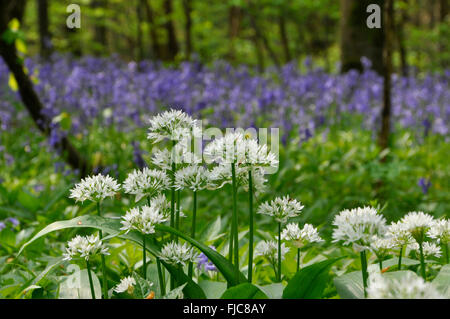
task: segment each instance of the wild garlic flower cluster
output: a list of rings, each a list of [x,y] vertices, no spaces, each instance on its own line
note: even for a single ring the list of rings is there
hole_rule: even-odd
[[[136,285],[136,281],[135,280],[132,276],[127,276],[129,277],[122,278],[120,282],[114,289],[115,292],[118,293],[128,292],[130,295],[133,294],[134,290],[134,286]]]
[[[123,184],[123,188],[125,193],[135,195],[135,201],[137,202],[145,196],[153,197],[161,192],[170,188],[170,180],[168,176],[165,171],[160,170],[152,169],[146,167],[141,170],[135,170],[129,174]]]
[[[436,220],[432,223],[430,228],[427,233],[428,237],[434,239],[439,243],[445,245],[450,243],[450,220],[446,219],[442,219],[440,220]]]
[[[300,202],[295,199],[291,199],[288,195],[283,197],[278,197],[273,200],[269,202],[265,202],[261,204],[257,212],[260,214],[272,216],[277,222],[284,223],[290,218],[299,216],[301,212],[304,207]]]
[[[317,242],[321,242],[325,241],[319,236],[317,229],[310,224],[305,224],[301,230],[298,224],[294,223],[288,223],[281,234],[281,239],[292,242],[293,245],[298,248],[301,248],[310,243]]]
[[[205,147],[204,156],[209,160],[221,164],[230,164],[235,163],[239,167],[258,168],[277,167],[278,165],[278,161],[275,154],[269,151],[266,144],[259,144],[257,140],[241,133],[242,132],[228,132],[223,137],[215,139]]]
[[[261,241],[256,245],[255,250],[255,257],[261,256],[267,258],[272,265],[276,265],[278,262],[278,244],[276,241],[270,240],[268,241]],[[281,259],[284,260],[285,254],[289,252],[289,247],[286,247],[284,243],[282,243],[281,246]]]
[[[232,184],[232,173],[231,166],[226,164],[219,164],[211,169],[210,174],[210,183],[212,189],[219,189],[226,184]],[[252,168],[252,183],[253,189],[257,195],[266,191],[268,187],[264,184],[268,181],[265,177],[265,172],[263,168]],[[249,169],[246,167],[238,166],[235,168],[236,178],[237,184],[243,187],[244,190],[248,192],[249,190]]]
[[[195,192],[211,187],[211,182],[210,173],[207,169],[202,166],[196,165],[191,165],[176,171],[175,178],[175,189],[179,190],[182,189],[189,189]]]
[[[156,166],[162,170],[171,172],[172,168],[172,164],[175,163],[178,168],[189,165],[199,165],[202,163],[202,159],[195,154],[187,150],[183,145],[178,144],[170,151],[167,149],[160,150],[158,149],[153,151],[153,154],[151,160],[152,164]]]
[[[82,236],[78,235],[69,241],[67,246],[66,251],[63,255],[65,260],[71,260],[77,257],[84,258],[87,262],[90,257],[98,254],[109,255],[108,249],[102,242],[98,236],[91,235],[89,236]]]
[[[155,225],[168,221],[168,216],[162,213],[160,213],[159,208],[155,207],[155,205],[149,205],[151,206],[144,205],[144,206],[132,208],[126,212],[126,214],[121,218],[124,219],[120,222],[124,225],[120,230],[125,230],[127,234],[130,230],[136,230],[143,234],[150,234],[155,233]]]
[[[89,176],[81,180],[81,182],[75,185],[75,186],[71,191],[70,198],[74,198],[77,202],[79,201],[84,202],[85,200],[89,200],[95,202],[99,202],[108,197],[113,197],[120,190],[120,186],[115,179],[107,175],[107,176],[100,174],[93,176]]]
[[[175,265],[180,265],[184,266],[188,263],[197,261],[198,255],[194,250],[193,247],[190,247],[185,243],[182,245],[173,241],[164,245],[160,252],[160,259],[170,264]]]
[[[414,241],[414,239],[409,231],[405,229],[404,225],[400,221],[398,222],[394,222],[389,225],[386,233],[386,237],[390,239],[395,248],[396,247],[402,247],[406,245],[412,244]]]
[[[379,259],[385,257],[396,247],[395,244],[391,238],[387,237],[382,237],[374,236],[370,244],[370,250],[374,252],[378,258]]]
[[[398,279],[389,279],[378,272],[371,272],[369,275],[369,279],[367,291],[368,298],[373,299],[444,299],[444,298],[431,283],[427,283],[420,277],[411,272],[407,272],[406,275]]]
[[[424,258],[433,257],[431,256],[437,257],[441,257],[441,249],[436,243],[430,242],[422,242],[422,247]],[[415,250],[416,254],[420,254],[420,247],[418,243],[414,243],[410,245],[409,246],[410,249]]]
[[[426,234],[434,223],[434,219],[431,215],[420,212],[410,212],[401,219],[400,221],[404,230],[410,233],[417,243],[422,243],[425,239]]]
[[[180,110],[175,110],[171,109],[171,110],[158,114],[150,119],[150,125],[149,132],[147,136],[148,139],[155,143],[159,142],[165,139],[168,139],[174,141],[178,141],[182,139],[188,135],[191,135],[196,125],[196,120],[192,119],[192,117]]]
[[[336,226],[332,234],[333,242],[338,242],[342,241],[344,245],[352,244],[354,249],[357,251],[361,251],[370,249],[370,245],[374,236],[383,236],[386,231],[386,219],[376,211],[376,209],[369,207],[359,208],[361,207],[349,210],[345,210],[336,215],[332,225]]]

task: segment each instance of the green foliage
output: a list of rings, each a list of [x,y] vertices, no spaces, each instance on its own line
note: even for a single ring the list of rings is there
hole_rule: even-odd
[[[236,286],[232,287],[225,291],[221,297],[221,299],[267,299],[267,297],[261,290],[261,289],[256,286],[249,283],[243,283]]]

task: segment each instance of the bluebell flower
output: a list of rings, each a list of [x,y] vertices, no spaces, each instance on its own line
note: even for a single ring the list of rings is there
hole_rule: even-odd
[[[203,252],[198,256],[197,261],[197,268],[201,270],[203,269],[205,271],[217,271],[217,269],[214,264],[210,261],[206,255]],[[213,246],[210,246],[211,249],[215,250],[217,249]]]
[[[429,189],[431,186],[432,185],[430,180],[422,177],[423,178],[420,178],[418,182],[418,186],[420,186],[422,190],[423,194],[427,194]]]

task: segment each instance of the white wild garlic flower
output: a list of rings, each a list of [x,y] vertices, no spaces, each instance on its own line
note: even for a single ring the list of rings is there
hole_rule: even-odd
[[[193,153],[186,151],[183,147],[179,147],[177,143],[173,152],[166,149],[160,150],[158,149],[153,151],[151,162],[156,166],[165,171],[172,171],[172,164],[175,163],[177,168],[183,167],[189,165],[199,165],[202,163],[202,159]]]
[[[390,279],[386,277],[378,272],[371,272],[369,275],[368,286],[367,290],[368,298],[373,299],[444,299],[444,298],[431,283],[427,283],[420,277],[411,272],[409,272],[404,276],[399,279]]]
[[[261,204],[257,212],[260,214],[272,216],[278,222],[284,223],[290,218],[299,216],[301,212],[304,207],[300,202],[294,199],[289,198],[289,196],[285,196],[283,197],[278,197],[271,201]]]
[[[155,225],[165,222],[168,220],[167,216],[162,213],[160,213],[159,209],[154,206],[150,206],[144,205],[144,206],[132,208],[126,212],[126,214],[121,218],[123,219],[121,222],[123,226],[120,230],[125,230],[127,234],[130,230],[136,230],[141,233],[146,234],[150,234],[155,233]]]
[[[68,246],[66,247],[66,251],[63,255],[65,260],[70,260],[77,257],[83,258],[88,261],[90,257],[98,254],[109,255],[108,249],[102,242],[98,236],[93,235],[87,236],[82,236],[78,235],[68,242]]]
[[[113,197],[120,190],[120,186],[115,179],[107,175],[98,174],[94,176],[89,176],[81,180],[81,182],[75,185],[75,186],[71,191],[70,198],[74,198],[77,202],[79,201],[83,202],[86,200],[90,200],[95,202],[99,202],[108,197]]]
[[[227,164],[220,164],[212,168],[210,172],[210,185],[207,189],[219,189],[226,184],[232,184],[232,176],[231,165]],[[252,171],[252,179],[253,189],[256,195],[267,191],[266,179],[264,169],[260,168],[254,168]],[[238,185],[243,187],[245,191],[249,191],[249,171],[247,167],[237,166],[235,171],[236,173],[236,180]]]
[[[189,189],[195,192],[202,190],[210,186],[210,175],[209,171],[202,166],[191,165],[176,171],[175,178],[175,189],[179,190],[184,189]]]
[[[400,222],[394,222],[389,225],[386,233],[386,237],[390,238],[392,242],[395,247],[402,247],[406,245],[408,245],[414,242],[414,238],[412,237],[410,231],[406,230],[403,223],[399,221]]]
[[[374,252],[378,258],[381,258],[387,256],[396,246],[392,239],[388,237],[383,237],[373,236],[370,245],[370,250]]]
[[[442,244],[447,245],[450,243],[450,220],[446,219],[441,219],[433,222],[430,228],[427,233],[427,234],[430,238],[435,239],[438,243]]]
[[[336,227],[333,231],[332,237],[334,242],[342,241],[344,245],[353,244],[353,247],[357,252],[369,249],[372,237],[375,236],[382,236],[386,231],[386,219],[373,208],[369,207],[360,207],[354,209],[341,211],[334,219],[333,224]]]
[[[146,167],[141,170],[135,170],[129,174],[123,184],[123,188],[125,193],[135,195],[135,202],[137,202],[141,199],[146,196],[152,197],[161,192],[170,188],[170,180],[168,176],[165,171],[160,170],[152,169]]]
[[[154,116],[150,119],[150,125],[149,132],[147,138],[154,143],[156,143],[165,139],[169,139],[174,141],[178,141],[188,135],[192,135],[194,126],[196,126],[196,120],[192,119],[192,117],[180,110],[171,109],[171,110],[158,114]]]
[[[301,248],[310,243],[317,242],[323,242],[324,240],[320,237],[316,228],[310,224],[305,224],[301,230],[299,225],[295,223],[288,223],[281,234],[281,239],[291,241],[296,248]]]
[[[173,241],[164,245],[160,252],[160,258],[164,261],[170,264],[175,265],[180,265],[184,266],[190,262],[196,262],[198,255],[194,250],[193,247],[190,247],[185,243],[182,245]]]
[[[419,243],[423,242],[426,234],[433,224],[435,220],[431,215],[420,212],[410,212],[399,221],[402,223],[404,230],[408,231],[415,240]]]
[[[255,250],[255,257],[261,256],[267,258],[272,265],[276,265],[278,262],[278,242],[271,240],[267,241],[261,241],[256,245]],[[283,242],[281,245],[281,259],[284,260],[285,254],[290,250],[288,246],[287,248]]]
[[[114,291],[117,293],[122,293],[126,291],[131,295],[132,295],[134,291],[134,287],[136,284],[136,283],[135,279],[131,276],[121,279],[119,284],[114,288]]]

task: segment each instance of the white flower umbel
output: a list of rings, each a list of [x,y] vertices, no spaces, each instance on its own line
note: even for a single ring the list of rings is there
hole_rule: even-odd
[[[136,207],[129,210],[126,213],[122,218],[123,220],[120,222],[124,225],[120,230],[125,230],[127,234],[130,230],[136,230],[146,235],[150,234],[155,233],[155,225],[168,221],[167,215],[160,213],[159,209],[154,206],[149,206],[145,205],[140,207]]]
[[[219,164],[211,169],[209,176],[210,180],[209,186],[206,188],[214,190],[219,189],[225,185],[232,183],[232,176],[231,165],[225,164]],[[263,168],[254,168],[252,171],[252,183],[253,189],[256,195],[263,193],[267,191],[267,186],[266,184],[267,180],[265,177],[265,172]],[[249,192],[249,176],[247,167],[237,166],[235,172],[236,170],[236,176],[237,184],[243,187],[245,191]]]
[[[438,258],[441,257],[441,249],[437,244],[430,242],[424,242],[422,243],[423,247],[423,254],[424,258],[427,258],[433,256]],[[417,254],[420,254],[420,247],[418,243],[413,243],[408,247],[416,251]]]
[[[164,245],[160,253],[160,258],[164,261],[170,264],[176,265],[180,265],[184,266],[190,262],[195,262],[198,256],[198,255],[191,246],[190,248],[186,243],[182,245],[173,241]]]
[[[360,207],[350,210],[345,210],[336,215],[332,225],[337,226],[333,231],[332,237],[334,242],[343,242],[344,245],[352,244],[354,250],[360,252],[362,277],[363,277],[364,295],[367,296],[367,281],[368,277],[367,268],[367,261],[366,250],[370,249],[371,239],[375,236],[382,236],[386,231],[386,221],[384,217],[376,211],[376,209],[369,207]]]
[[[115,179],[107,175],[107,176],[100,174],[93,176],[89,176],[84,179],[82,179],[80,183],[76,184],[74,188],[71,191],[70,198],[74,198],[77,202],[79,201],[83,202],[86,200],[90,200],[95,202],[99,202],[108,197],[112,197],[120,190],[120,186]]]
[[[303,247],[309,243],[318,242],[323,242],[324,240],[320,237],[316,228],[310,224],[305,224],[301,230],[298,224],[294,223],[289,223],[282,232],[281,237],[284,240],[291,241],[295,247],[299,248]]]
[[[273,265],[275,270],[276,270],[278,251],[278,244],[276,241],[270,240],[268,241],[261,241],[256,245],[255,250],[255,257],[260,256],[267,258],[268,261]],[[284,260],[285,254],[290,251],[289,247],[286,247],[284,243],[282,244],[281,245],[281,259]]]
[[[199,165],[202,163],[202,159],[193,153],[188,151],[183,147],[182,148],[178,143],[173,150],[169,151],[168,149],[159,150],[154,150],[152,155],[151,162],[156,166],[165,171],[172,171],[172,164],[175,163],[178,168],[189,165]]]
[[[136,202],[143,198],[145,196],[153,197],[155,195],[161,192],[170,188],[170,180],[166,172],[161,170],[151,169],[146,167],[141,170],[135,170],[129,174],[123,184],[123,188],[126,193],[131,194],[136,196],[135,199]]]
[[[413,273],[409,272],[404,276],[399,279],[391,279],[385,278],[381,273],[375,272],[370,274],[367,292],[368,292],[368,298],[373,299],[445,299],[436,289],[432,284],[426,282],[421,278],[417,276]]]
[[[395,246],[391,238],[374,236],[371,243],[370,244],[370,250],[374,252],[376,254],[380,267],[380,271],[382,268],[382,264],[383,258],[387,256],[392,251]]]
[[[192,119],[192,117],[180,110],[175,110],[171,109],[171,110],[158,114],[150,119],[150,125],[149,132],[147,138],[154,143],[156,143],[165,139],[169,139],[175,141],[177,141],[183,138],[187,135],[192,134],[193,129],[196,124],[196,120]]]
[[[91,257],[98,254],[109,255],[108,249],[102,242],[98,236],[92,235],[88,236],[84,236],[76,235],[73,239],[69,241],[67,246],[66,251],[63,255],[65,260],[70,260],[78,257],[83,258],[87,261]]]
[[[411,235],[419,244],[424,241],[426,234],[435,221],[431,215],[420,212],[410,212],[401,219],[401,223],[403,224],[403,228],[411,234]]]
[[[412,237],[410,232],[406,229],[404,224],[401,222],[394,222],[389,225],[386,233],[386,237],[391,239],[392,242],[395,247],[402,247],[406,245],[408,245],[415,241],[413,237]]]
[[[427,234],[430,238],[434,239],[439,243],[444,245],[448,245],[450,242],[450,220],[446,219],[442,219],[438,220],[435,220],[428,231]]]
[[[122,293],[126,291],[131,295],[132,295],[134,291],[134,287],[136,284],[136,282],[134,278],[130,276],[122,279],[121,280],[119,284],[114,288],[114,291],[117,293]]]
[[[361,207],[349,210],[345,210],[336,215],[332,225],[337,226],[333,231],[332,237],[334,242],[338,242],[342,241],[344,245],[353,244],[354,249],[357,251],[361,251],[369,249],[372,237],[375,236],[382,236],[386,231],[386,221],[384,217],[376,211],[376,209],[369,207],[359,208]]]
[[[299,216],[301,212],[304,207],[300,202],[295,199],[291,199],[288,195],[283,197],[278,197],[271,201],[261,204],[257,212],[260,214],[272,216],[276,221],[280,223],[284,223],[290,218]]]
[[[175,177],[175,189],[179,190],[182,189],[189,189],[195,192],[202,190],[206,188],[210,185],[210,176],[209,171],[202,166],[195,165],[191,165],[176,171]]]

